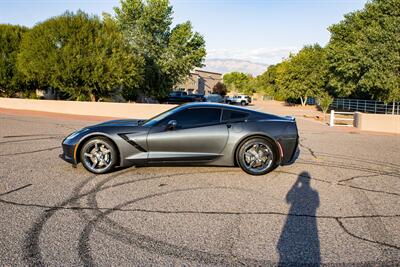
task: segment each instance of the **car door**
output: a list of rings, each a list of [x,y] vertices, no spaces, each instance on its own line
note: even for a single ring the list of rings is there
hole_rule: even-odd
[[[190,107],[181,111],[166,118],[151,129],[149,132],[147,140],[149,150],[148,159],[148,163],[157,162],[186,162],[209,161],[218,158],[223,150],[228,139],[228,130],[226,124],[221,122],[222,109],[217,107]],[[176,121],[176,126],[173,130],[168,127],[168,123],[173,120]]]

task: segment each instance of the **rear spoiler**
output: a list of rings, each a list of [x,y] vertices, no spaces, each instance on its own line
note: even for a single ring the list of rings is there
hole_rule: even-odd
[[[296,121],[295,117],[291,116],[286,116],[284,117],[294,122],[295,121]]]

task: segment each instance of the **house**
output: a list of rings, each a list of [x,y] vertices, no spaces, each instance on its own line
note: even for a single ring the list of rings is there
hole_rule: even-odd
[[[190,74],[185,81],[175,86],[174,90],[183,91],[187,92],[189,94],[197,94],[204,95],[212,93],[213,88],[218,82],[222,82],[222,74],[220,73],[213,72],[202,70],[193,70]]]

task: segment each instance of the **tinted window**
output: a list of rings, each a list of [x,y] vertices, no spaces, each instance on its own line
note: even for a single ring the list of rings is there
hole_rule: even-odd
[[[180,108],[180,106],[177,106],[158,115],[157,115],[154,117],[144,121],[142,123],[143,126],[152,126],[163,120],[172,114],[178,111],[176,110]]]
[[[237,111],[225,109],[224,108],[222,121],[228,121],[233,122],[244,121],[249,115],[248,113]]]
[[[185,128],[206,125],[218,124],[220,121],[221,109],[215,108],[193,108],[187,109],[182,111],[175,115],[172,115],[171,118],[177,121],[179,128]]]

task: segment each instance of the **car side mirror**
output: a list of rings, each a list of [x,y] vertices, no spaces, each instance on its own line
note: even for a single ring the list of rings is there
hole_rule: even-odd
[[[177,125],[177,121],[175,120],[170,120],[168,123],[166,128],[168,129],[166,130],[172,130],[176,129]]]

